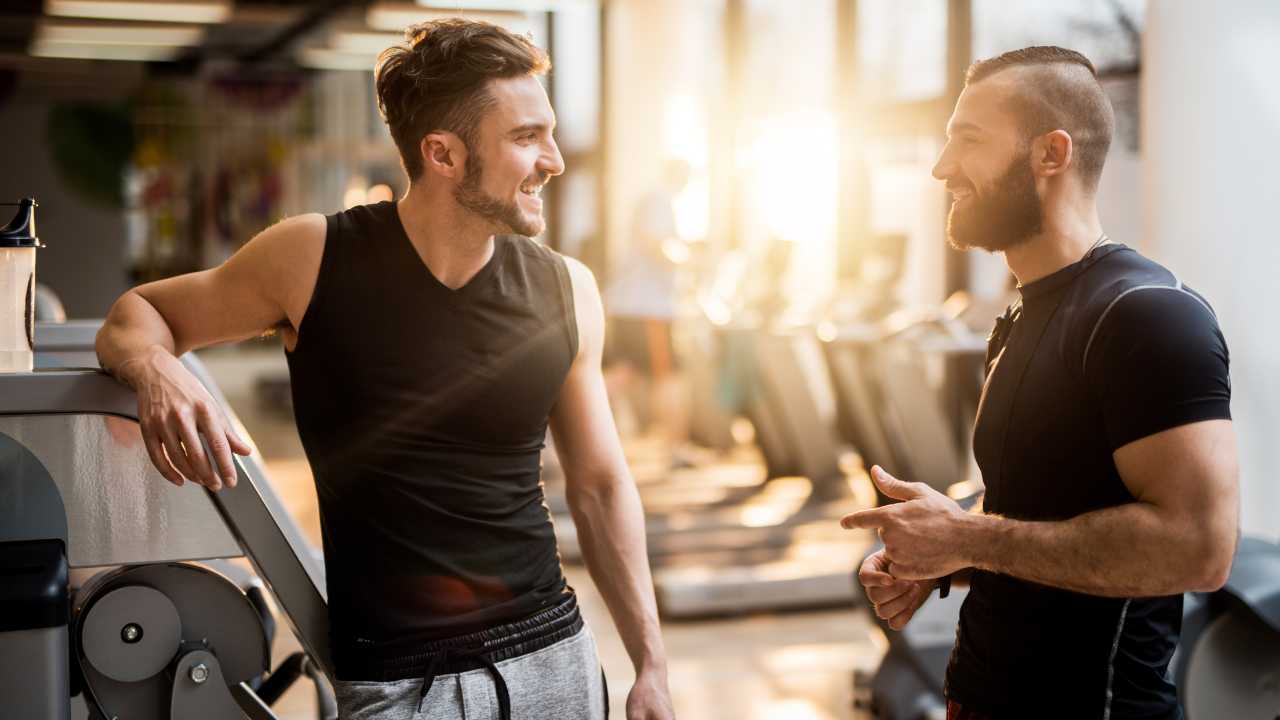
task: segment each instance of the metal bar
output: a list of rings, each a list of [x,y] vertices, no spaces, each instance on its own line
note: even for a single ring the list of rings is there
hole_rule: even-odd
[[[972,0],[949,0],[947,10],[947,104],[953,107],[963,88],[965,72],[972,60]],[[944,295],[948,296],[955,291],[968,289],[970,280],[970,254],[947,251],[944,257],[945,278]],[[946,114],[938,119],[938,127],[935,133],[940,133],[946,120]],[[951,205],[948,197],[946,207]],[[949,106],[944,112],[949,115]]]
[[[737,154],[743,131],[742,125],[745,109],[745,77],[748,54],[748,8],[745,0],[727,0],[725,8],[725,47],[727,59],[727,96],[729,128],[728,133],[729,170],[728,179],[728,209],[726,226],[728,238],[727,249],[735,249],[741,246],[741,232],[746,220],[742,216],[748,206],[746,182],[733,168],[732,160]]]
[[[608,175],[610,171],[609,159],[610,147],[609,143],[610,101],[608,78],[611,64],[608,52],[608,23],[609,3],[601,2],[598,13],[599,45],[598,49],[599,71],[597,118],[597,133],[594,152],[596,233],[592,241],[595,246],[593,253],[583,253],[594,260],[596,265],[592,269],[603,282],[609,280],[610,270],[610,212]]]
[[[563,247],[562,219],[565,214],[565,204],[562,199],[561,186],[557,183],[550,183],[543,189],[546,205],[546,219],[545,242],[547,246],[557,251],[561,251]],[[553,63],[547,78],[546,89],[550,105],[558,113],[556,84],[556,45],[555,14],[549,11],[541,14],[545,29],[546,41],[546,51]],[[568,167],[566,172],[572,171]]]
[[[837,286],[856,281],[864,246],[867,209],[857,152],[854,147],[859,110],[857,81],[860,73],[857,49],[857,22],[858,0],[838,0],[836,8],[836,21],[833,28],[836,51],[836,103],[839,138],[837,169],[838,197],[842,199],[837,210],[837,235],[836,254]]]
[[[241,682],[228,688],[230,694],[245,715],[251,720],[279,720],[266,703],[245,683]]]

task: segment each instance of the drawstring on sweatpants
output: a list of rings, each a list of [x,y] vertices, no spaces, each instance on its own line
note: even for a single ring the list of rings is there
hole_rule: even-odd
[[[493,679],[498,700],[501,720],[511,720],[510,699],[506,683],[498,667],[481,652],[464,648],[445,648],[432,657],[426,668],[420,693],[418,712],[422,712],[424,702],[437,676],[450,658],[475,660],[489,672]]]

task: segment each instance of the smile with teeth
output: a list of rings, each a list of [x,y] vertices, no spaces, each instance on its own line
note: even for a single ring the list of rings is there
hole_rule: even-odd
[[[539,197],[543,187],[543,185],[539,184],[537,185],[527,185],[521,186],[520,191],[524,194],[537,198]]]

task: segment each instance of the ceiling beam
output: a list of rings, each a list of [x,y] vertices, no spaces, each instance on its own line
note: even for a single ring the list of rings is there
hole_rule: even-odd
[[[325,0],[264,43],[241,54],[238,59],[242,64],[249,65],[257,64],[288,51],[297,40],[319,27],[341,12],[349,7],[367,5],[370,0]]]

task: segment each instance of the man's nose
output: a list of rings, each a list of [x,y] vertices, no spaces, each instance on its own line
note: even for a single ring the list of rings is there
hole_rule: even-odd
[[[548,140],[548,149],[540,159],[539,168],[552,176],[556,176],[561,174],[565,171],[565,166],[563,158],[557,144],[553,138]]]
[[[937,180],[944,181],[955,174],[954,162],[949,157],[945,148],[935,164],[931,172],[932,176]]]

